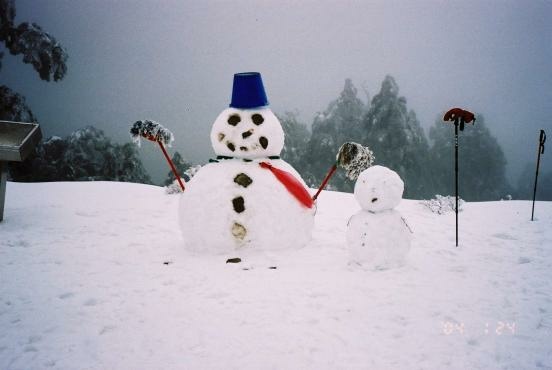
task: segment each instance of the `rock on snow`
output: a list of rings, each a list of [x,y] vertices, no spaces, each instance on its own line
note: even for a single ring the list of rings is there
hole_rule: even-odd
[[[529,222],[531,202],[517,201],[466,203],[460,218],[460,247],[454,248],[454,213],[436,215],[416,201],[403,200],[398,208],[414,231],[411,250],[404,267],[382,271],[365,271],[349,266],[345,234],[347,219],[359,209],[352,195],[326,191],[319,196],[313,239],[304,249],[269,253],[231,265],[219,256],[194,256],[184,250],[178,226],[177,212],[179,195],[166,195],[161,187],[134,184],[100,182],[78,183],[8,184],[4,223],[0,223],[0,369],[194,369],[217,368],[242,369],[276,368],[301,369],[361,368],[382,369],[516,369],[552,367],[552,267],[552,203],[539,201],[536,208],[537,221]]]

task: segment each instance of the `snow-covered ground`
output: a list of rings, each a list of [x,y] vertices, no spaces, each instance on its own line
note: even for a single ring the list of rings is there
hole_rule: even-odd
[[[454,214],[436,215],[416,201],[404,200],[398,207],[414,231],[414,239],[406,266],[386,271],[364,271],[349,265],[345,236],[347,219],[360,209],[350,193],[323,192],[319,198],[313,242],[303,249],[253,257],[238,264],[227,264],[224,257],[192,256],[183,249],[177,219],[178,195],[165,195],[163,188],[134,184],[100,182],[90,183],[8,184],[5,219],[0,225],[0,369],[481,369],[552,369],[552,203],[538,202],[535,221],[530,223],[531,202],[522,201],[466,203],[460,218],[460,247],[454,248]]]

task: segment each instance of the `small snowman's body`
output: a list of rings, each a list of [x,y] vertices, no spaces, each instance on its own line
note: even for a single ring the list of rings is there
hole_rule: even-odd
[[[293,167],[279,157],[284,144],[284,132],[278,119],[270,109],[258,74],[239,74],[235,76],[232,104],[219,115],[212,126],[211,142],[218,159],[202,167],[187,185],[186,190],[182,195],[180,209],[180,224],[185,244],[189,250],[213,254],[226,254],[230,256],[241,256],[252,251],[283,249],[303,246],[310,240],[314,221],[314,207],[305,206],[280,182],[270,170],[259,164],[264,163],[286,172],[294,177],[299,187],[304,187],[306,196],[310,200],[304,181]],[[249,86],[252,82],[260,85],[256,91]]]
[[[394,209],[401,201],[404,188],[404,184],[396,172],[381,166],[374,166],[367,169],[360,174],[355,185],[354,195],[363,210],[352,216],[348,223],[347,236],[351,262],[355,263],[365,268],[374,269],[384,269],[403,265],[411,244],[412,232],[404,219],[398,211]]]

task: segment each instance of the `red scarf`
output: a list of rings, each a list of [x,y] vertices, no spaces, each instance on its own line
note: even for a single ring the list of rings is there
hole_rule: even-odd
[[[308,208],[312,208],[314,203],[310,195],[302,184],[291,174],[283,170],[273,167],[270,163],[264,162],[259,163],[262,168],[269,169],[274,175],[297,200],[302,204]]]

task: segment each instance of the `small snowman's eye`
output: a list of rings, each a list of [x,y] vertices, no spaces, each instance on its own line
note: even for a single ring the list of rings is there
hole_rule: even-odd
[[[252,118],[252,120],[255,125],[259,125],[263,123],[264,121],[264,119],[261,114],[253,114],[251,118]]]
[[[378,198],[374,198],[370,201],[373,203],[376,203],[374,202],[378,201]]]
[[[233,126],[236,126],[241,120],[240,116],[236,114],[233,114],[228,118],[227,123]]]

